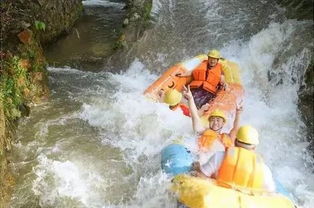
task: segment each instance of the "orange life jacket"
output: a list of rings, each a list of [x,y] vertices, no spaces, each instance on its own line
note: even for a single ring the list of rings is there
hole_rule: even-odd
[[[216,178],[219,185],[230,188],[238,187],[245,188],[262,189],[264,182],[263,166],[262,168],[263,163],[262,159],[259,157],[252,151],[239,147],[232,147],[227,150],[223,161],[218,171],[218,174]]]
[[[205,152],[209,150],[211,146],[216,139],[220,140],[225,147],[225,148],[234,146],[233,145],[233,143],[230,137],[226,134],[220,134],[210,129],[207,129],[198,140],[198,145],[201,151]]]
[[[221,78],[222,70],[222,66],[219,62],[213,68],[209,69],[207,69],[208,61],[204,60],[198,67],[193,70],[192,75],[193,81],[189,84],[192,89],[201,87],[201,85],[203,89],[207,91],[215,94],[217,90],[217,86],[219,83]]]

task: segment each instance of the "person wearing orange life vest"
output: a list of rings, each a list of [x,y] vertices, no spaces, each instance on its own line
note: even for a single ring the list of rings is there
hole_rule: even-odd
[[[275,191],[275,184],[269,167],[264,163],[262,159],[255,151],[256,146],[259,144],[258,133],[256,129],[248,125],[239,128],[236,138],[235,147],[228,148],[226,152],[218,152],[212,156],[207,163],[201,166],[193,165],[195,170],[191,175],[202,177],[211,177],[216,179],[218,185],[229,188],[234,188],[238,189],[245,188],[250,188],[254,190],[271,192]]]
[[[193,129],[196,134],[200,136],[197,140],[199,160],[202,164],[207,161],[209,157],[210,157],[217,151],[225,151],[226,148],[234,145],[237,129],[238,131],[240,115],[242,111],[242,106],[240,105],[237,106],[235,118],[234,120],[233,127],[229,133],[230,134],[221,133],[222,129],[227,121],[226,117],[223,111],[217,109],[212,112],[209,117],[209,125],[206,129],[203,125],[195,104],[194,99],[189,86],[188,87],[184,87],[183,94],[188,101],[189,106],[191,114],[192,120]]]
[[[226,84],[224,78],[223,68],[228,67],[225,65],[218,62],[221,58],[219,50],[212,50],[208,52],[208,58],[209,59],[205,60],[192,71],[184,75],[176,75],[180,77],[191,76],[193,80],[189,84],[194,98],[197,109],[200,109],[201,107],[215,98],[217,91],[220,86],[223,86],[223,88],[226,88]]]

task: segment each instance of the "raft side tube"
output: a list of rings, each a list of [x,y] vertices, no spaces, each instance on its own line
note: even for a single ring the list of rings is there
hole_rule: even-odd
[[[295,206],[293,202],[290,199],[283,195],[278,193],[259,192],[250,191],[246,193],[232,189],[222,187],[217,185],[215,180],[211,179],[207,179],[181,174],[183,175],[176,175],[172,181],[173,183],[171,190],[177,194],[179,202],[180,202],[190,208],[209,208],[213,207],[226,208],[236,208],[240,207],[251,208],[294,208]]]

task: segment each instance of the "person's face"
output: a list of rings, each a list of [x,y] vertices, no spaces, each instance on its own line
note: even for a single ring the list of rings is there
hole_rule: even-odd
[[[214,131],[217,131],[221,130],[224,124],[224,119],[220,117],[210,117],[209,120],[209,128]]]
[[[208,62],[210,67],[214,67],[218,62],[220,60],[215,58],[209,57],[208,57]]]

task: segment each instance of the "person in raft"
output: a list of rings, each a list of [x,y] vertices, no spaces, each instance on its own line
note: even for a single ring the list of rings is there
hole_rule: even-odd
[[[191,72],[187,72],[186,74],[178,74],[175,76],[182,77],[186,77],[191,76],[193,80],[189,83],[194,98],[197,109],[200,109],[204,105],[214,99],[216,95],[218,89],[226,89],[227,86],[224,80],[224,68],[228,67],[224,64],[218,62],[221,58],[219,50],[212,50],[208,52],[208,59],[204,61],[199,65]]]
[[[171,89],[164,93],[163,101],[167,104],[168,104],[170,109],[174,111],[179,108],[180,108],[185,116],[191,117],[190,111],[188,106],[185,104],[181,102],[183,97],[181,93],[177,90],[175,89]],[[201,115],[207,110],[208,106],[206,105],[204,105],[198,112],[199,115]]]
[[[264,163],[262,159],[255,151],[256,146],[259,144],[258,133],[256,129],[248,125],[240,127],[236,137],[235,146],[227,149],[226,152],[217,152],[209,159],[207,163],[201,166],[197,162],[193,164],[193,168],[192,175],[200,177],[210,177],[216,179],[218,184],[224,187],[231,188],[251,188],[255,190],[274,192],[275,190],[275,184],[269,167]]]
[[[242,111],[242,105],[237,105],[235,118],[234,120],[233,127],[229,133],[230,134],[222,133],[222,129],[227,121],[226,116],[224,112],[218,109],[214,110],[210,115],[208,119],[209,120],[209,124],[208,128],[205,128],[202,123],[201,119],[197,111],[193,96],[189,86],[184,88],[183,93],[184,97],[188,100],[188,104],[190,109],[192,120],[193,129],[196,134],[200,136],[197,140],[198,149],[199,161],[202,164],[208,160],[215,152],[220,151],[224,152],[226,148],[233,146],[236,137],[236,133],[239,127],[240,115]]]
[[[181,102],[182,98],[182,94],[178,91],[175,89],[171,90],[170,88],[164,95],[164,102],[169,105],[169,108],[174,111],[175,110],[180,107],[180,108],[185,116],[189,116],[190,118],[190,112],[188,106],[182,103]]]

